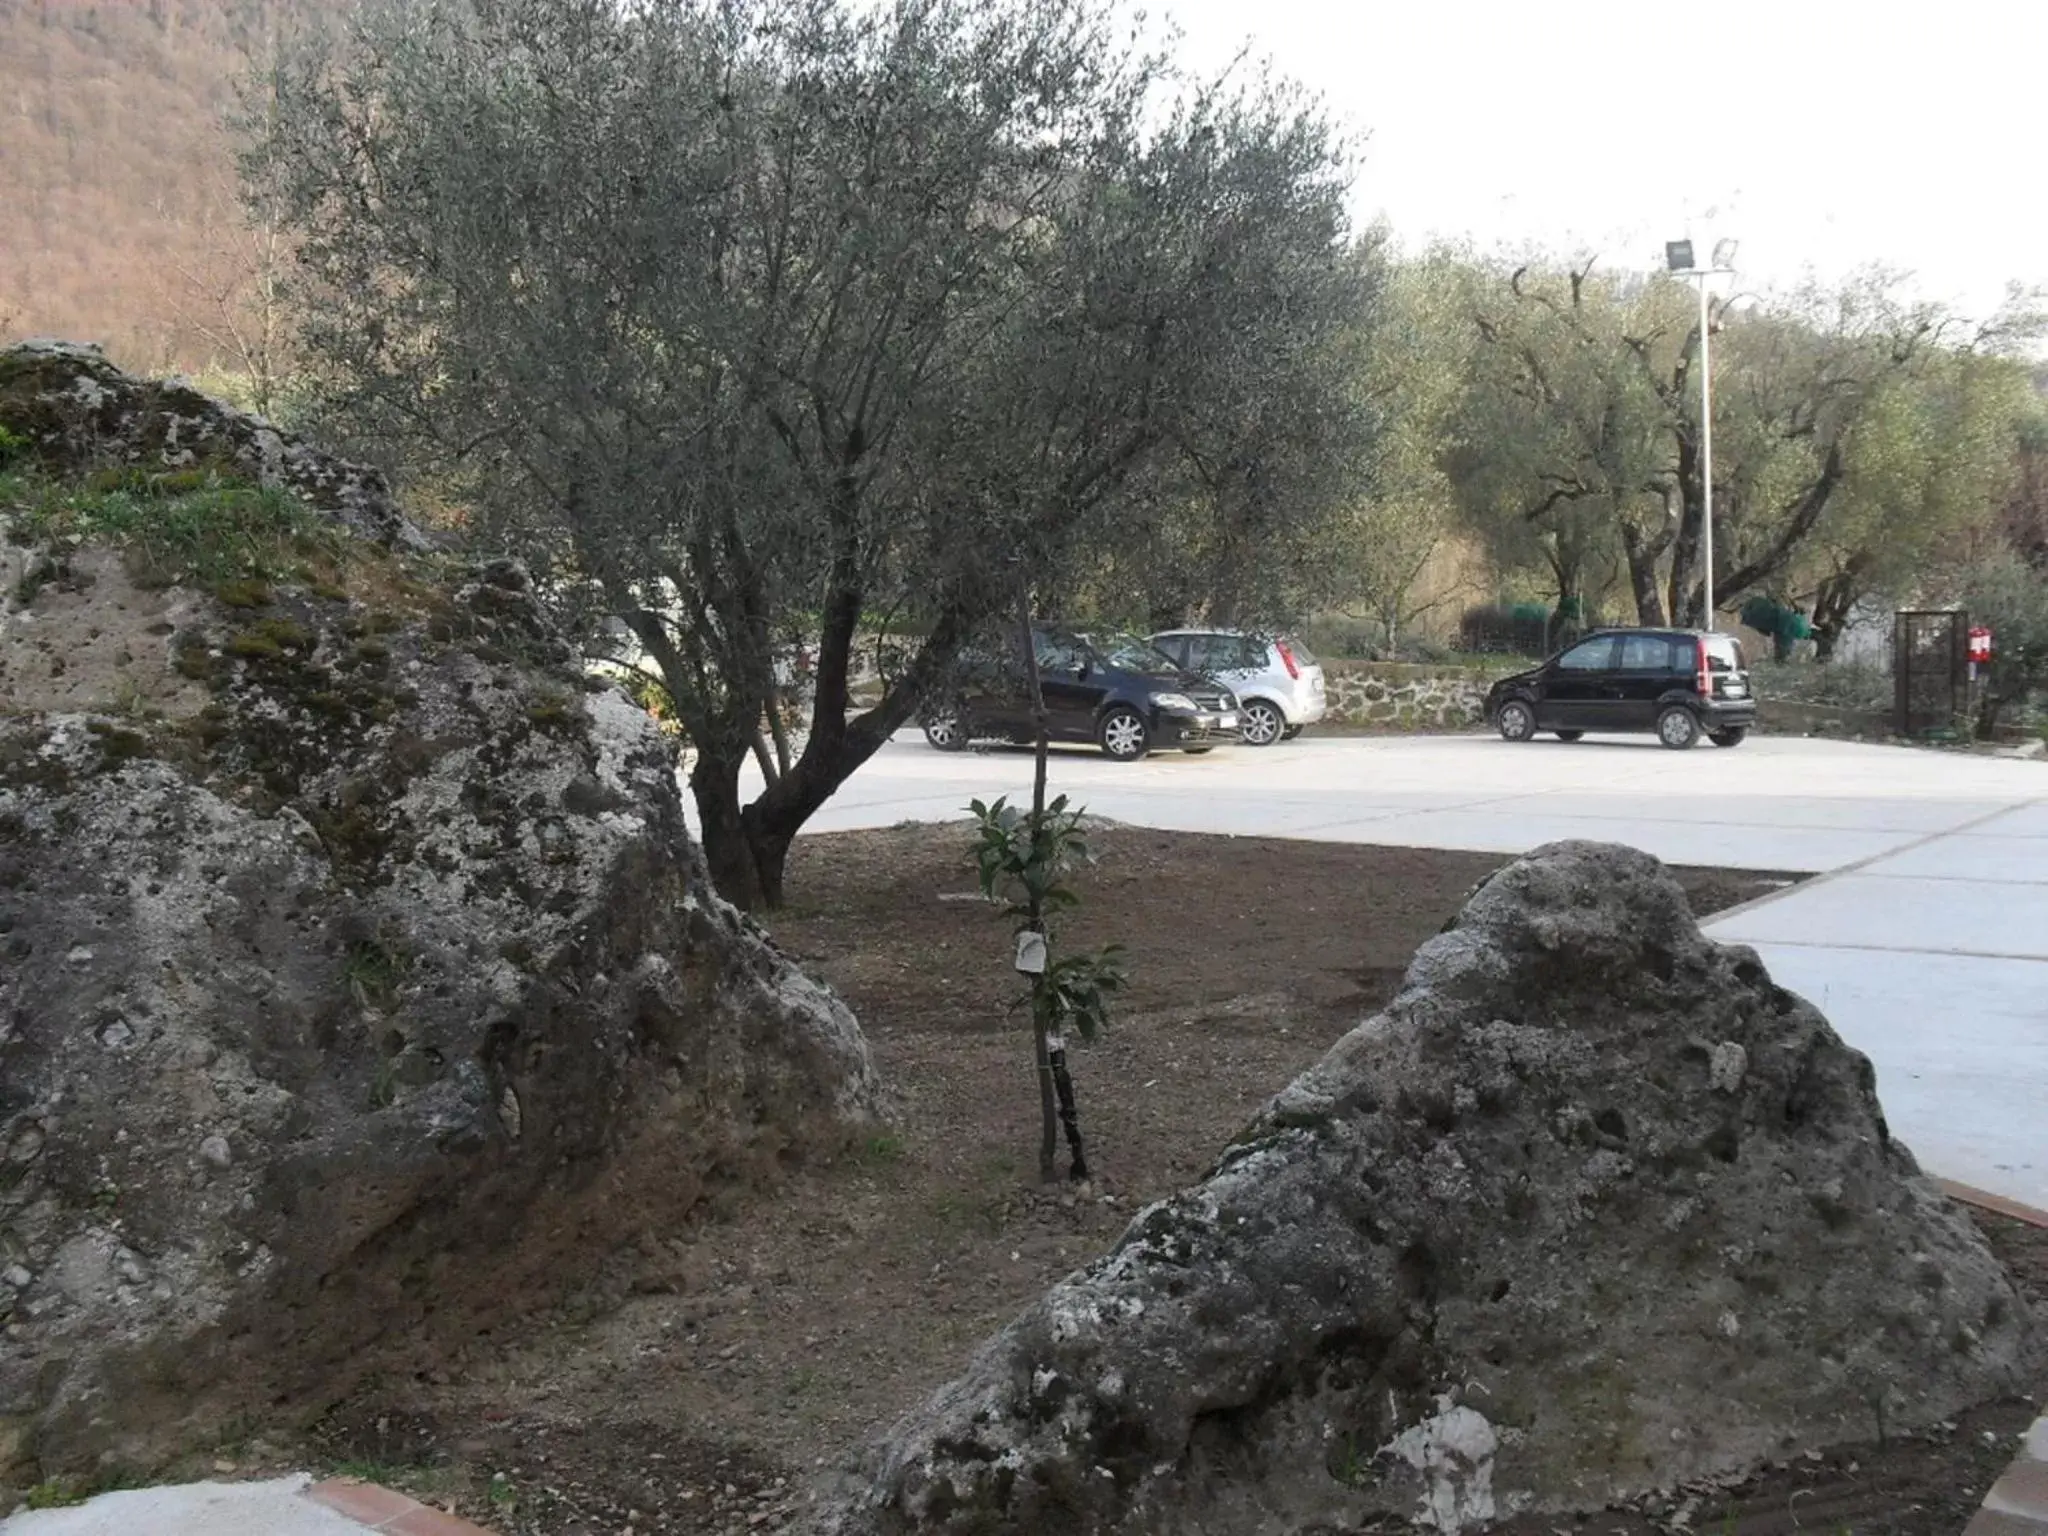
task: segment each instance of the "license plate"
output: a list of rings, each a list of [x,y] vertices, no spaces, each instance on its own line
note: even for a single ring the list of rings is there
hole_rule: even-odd
[[[1747,693],[1746,683],[1733,680],[1723,681],[1722,689],[1725,696],[1734,697],[1744,697]]]
[[[1234,714],[1226,713],[1218,716],[1218,729],[1225,731],[1231,731],[1238,728],[1238,717]]]

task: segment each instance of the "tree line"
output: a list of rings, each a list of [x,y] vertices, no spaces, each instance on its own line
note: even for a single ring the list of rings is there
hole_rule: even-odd
[[[1802,610],[1825,660],[1861,604],[1924,596],[1935,567],[1992,533],[2017,491],[2024,458],[2044,419],[2041,386],[2023,360],[2042,334],[2041,314],[2019,293],[1996,316],[1974,323],[1940,305],[1913,299],[1899,276],[1871,271],[1830,287],[1812,283],[1790,294],[1717,294],[1710,307],[1716,607],[1726,614],[1758,595]],[[1436,450],[1450,512],[1505,569],[1539,573],[1543,591],[1568,610],[1613,593],[1610,610],[1642,624],[1704,624],[1703,528],[1707,505],[1700,407],[1701,320],[1694,290],[1672,277],[1539,260],[1511,264],[1440,251],[1413,265],[1410,279],[1455,320],[1435,333],[1452,352],[1457,403],[1439,416]]]
[[[1139,624],[1199,616],[1259,626],[1348,605],[1398,635],[1422,567],[1454,535],[1482,547],[1504,583],[1580,610],[1619,591],[1642,622],[1702,622],[1699,318],[1693,293],[1670,278],[1547,258],[1512,263],[1453,247],[1408,257],[1346,221],[1354,147],[1289,83],[1245,69],[1193,79],[1108,0],[366,0],[345,19],[282,38],[246,94],[243,173],[250,203],[291,252],[282,292],[299,329],[290,392],[324,427],[457,509],[476,537],[523,553],[596,653],[630,656],[695,750],[689,779],[714,880],[742,905],[774,905],[795,831],[918,708],[963,649],[1026,606]],[[1879,274],[1787,295],[1723,296],[1713,310],[1716,584],[1723,604],[1762,592],[1805,607],[1825,655],[1860,602],[1916,590],[1932,568],[1996,529],[2043,480],[2041,391],[2021,360],[2039,330],[2022,303],[1975,328]],[[853,706],[854,651],[879,631],[893,640],[879,701]],[[792,696],[790,656],[810,658],[809,688]],[[749,801],[739,786],[750,761],[766,786]]]

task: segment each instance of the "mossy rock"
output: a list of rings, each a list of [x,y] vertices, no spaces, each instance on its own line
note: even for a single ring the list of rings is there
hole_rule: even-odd
[[[258,578],[245,577],[226,580],[215,584],[213,591],[216,598],[226,606],[241,609],[253,609],[270,605],[273,595],[271,583]]]

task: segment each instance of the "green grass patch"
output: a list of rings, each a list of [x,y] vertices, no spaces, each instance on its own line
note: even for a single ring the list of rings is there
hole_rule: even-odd
[[[857,1149],[857,1156],[861,1162],[869,1164],[892,1164],[901,1161],[905,1154],[905,1145],[900,1137],[889,1134],[880,1134],[871,1137]]]
[[[351,946],[344,962],[344,981],[359,1005],[387,1009],[395,1005],[407,966],[406,956],[374,939],[365,939]]]
[[[330,1475],[375,1484],[398,1492],[418,1485],[420,1473],[425,1470],[420,1464],[381,1460],[373,1458],[348,1458],[331,1463],[328,1469]]]
[[[58,1478],[43,1481],[28,1489],[24,1501],[29,1510],[43,1510],[73,1506],[84,1502],[90,1496],[84,1485],[68,1479]]]
[[[131,1490],[148,1486],[150,1480],[131,1467],[105,1467],[86,1477],[55,1477],[36,1484],[27,1490],[22,1502],[31,1510],[53,1509],[75,1506],[103,1494]]]
[[[306,581],[341,564],[347,548],[346,534],[283,490],[259,487],[219,469],[187,469],[156,472],[132,468],[95,473],[78,482],[64,483],[17,474],[0,474],[0,508],[12,513],[16,541],[31,544],[100,544],[124,549],[139,563],[138,577],[164,583],[187,582],[214,587],[234,606],[259,606],[268,599],[263,584],[275,580]]]
[[[33,493],[36,482],[27,474],[9,468],[4,460],[0,460],[0,514],[19,515],[20,509]],[[14,542],[23,542],[23,536],[17,533],[12,536]]]

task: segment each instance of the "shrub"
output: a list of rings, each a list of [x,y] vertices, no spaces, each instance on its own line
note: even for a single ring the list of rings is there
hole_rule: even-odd
[[[1770,596],[1758,594],[1745,601],[1739,613],[1744,625],[1772,640],[1774,660],[1781,663],[1789,661],[1797,642],[1811,637],[1812,629],[1806,616],[1796,608]]]
[[[1551,629],[1549,612],[1543,605],[1530,603],[1508,604],[1494,603],[1474,606],[1466,610],[1460,620],[1460,642],[1465,651],[1486,654],[1543,655],[1550,649]]]
[[[2036,569],[2017,556],[2006,554],[1979,563],[1965,574],[1965,594],[1970,621],[1988,625],[1993,631],[1994,661],[1980,681],[1975,731],[1981,739],[1991,738],[2005,710],[2023,708],[2034,692],[2048,689],[2048,574]]]
[[[1890,711],[1894,700],[1894,686],[1889,663],[1840,659],[1826,663],[1794,662],[1772,675],[1768,685],[1770,695],[1793,701],[1866,712]]]
[[[1418,664],[1434,664],[1454,661],[1456,654],[1452,647],[1425,636],[1403,635],[1393,648],[1392,660]]]

